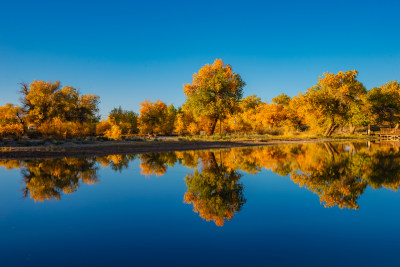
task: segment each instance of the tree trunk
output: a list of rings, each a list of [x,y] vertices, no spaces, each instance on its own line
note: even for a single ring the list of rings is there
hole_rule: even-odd
[[[324,134],[326,136],[331,136],[335,130],[338,126],[337,124],[331,123],[326,130]]]
[[[205,130],[207,135],[209,136],[213,134],[217,123],[217,118],[211,117],[207,117],[206,122]]]
[[[219,124],[220,128],[220,136],[222,139],[222,121],[220,118],[220,126]]]
[[[336,124],[332,126],[334,127],[331,128],[331,131],[330,131],[328,136],[331,136],[334,132],[334,131],[340,126]]]
[[[349,127],[350,134],[354,134],[356,129],[356,127],[354,125],[350,124]]]
[[[329,133],[332,127],[332,124],[329,124],[329,125],[325,131],[324,134],[324,136],[328,136]]]

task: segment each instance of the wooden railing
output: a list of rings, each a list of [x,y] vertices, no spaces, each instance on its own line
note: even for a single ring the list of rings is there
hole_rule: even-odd
[[[399,135],[400,137],[400,129],[392,128],[381,128],[380,131],[380,135]]]

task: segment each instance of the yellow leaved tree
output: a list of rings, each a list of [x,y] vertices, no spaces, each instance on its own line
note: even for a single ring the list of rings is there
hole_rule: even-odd
[[[187,98],[183,108],[191,111],[195,117],[200,117],[205,126],[205,130],[209,136],[214,132],[217,122],[225,119],[227,115],[233,113],[238,106],[239,100],[242,98],[243,90],[245,83],[242,79],[239,74],[235,73],[230,65],[226,64],[220,59],[216,59],[213,64],[207,64],[200,69],[198,73],[193,74],[193,81],[189,84],[185,84],[183,90]]]

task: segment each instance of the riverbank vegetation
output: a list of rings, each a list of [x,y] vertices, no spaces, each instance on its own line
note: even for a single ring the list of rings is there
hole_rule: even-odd
[[[187,98],[183,106],[175,107],[158,100],[154,102],[146,100],[141,103],[139,115],[132,111],[124,110],[120,107],[112,110],[106,118],[102,120],[99,115],[100,97],[92,94],[82,95],[76,88],[69,86],[61,86],[60,82],[33,81],[30,85],[22,82],[20,92],[20,105],[8,104],[0,107],[0,138],[10,138],[19,139],[23,138],[38,139],[48,138],[59,139],[68,139],[88,137],[98,137],[106,139],[117,140],[136,135],[154,135],[205,136],[219,135],[221,139],[227,135],[252,137],[261,135],[287,137],[294,136],[313,136],[352,135],[362,130],[369,124],[394,126],[400,122],[400,83],[395,80],[368,90],[357,78],[358,72],[354,70],[335,73],[324,73],[315,85],[293,97],[283,93],[273,98],[271,103],[264,102],[257,95],[243,96],[243,90],[246,85],[239,74],[234,72],[231,66],[218,59],[212,64],[207,64],[194,74],[192,82],[183,86],[183,91]]]

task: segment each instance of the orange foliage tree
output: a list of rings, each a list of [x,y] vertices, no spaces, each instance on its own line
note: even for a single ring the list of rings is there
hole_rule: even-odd
[[[378,87],[376,87],[367,92],[365,100],[366,109],[365,115],[368,115],[369,122],[377,124],[384,124],[393,126],[400,123],[400,83],[395,80]]]
[[[124,134],[132,134],[137,133],[138,116],[135,112],[131,111],[124,110],[120,107],[118,108],[114,108],[109,114],[108,119],[111,123],[112,124],[117,126],[121,129],[121,133]]]
[[[321,77],[316,85],[308,89],[305,94],[299,94],[301,104],[298,111],[303,115],[306,121],[315,132],[323,132],[324,135],[328,136],[332,135],[336,128],[342,125],[351,124],[363,119],[359,116],[362,109],[358,108],[362,103],[361,98],[366,94],[366,90],[362,83],[357,80],[358,71],[354,70],[353,71],[339,72],[336,74],[326,73]],[[359,111],[354,114],[358,109]]]
[[[19,107],[9,103],[4,106],[0,106],[0,138],[5,137],[20,137],[24,134],[24,129],[22,121],[22,109]]]
[[[263,103],[260,98],[255,95],[251,95],[244,98],[240,100],[239,105],[237,112],[228,115],[225,121],[224,125],[227,125],[229,131],[239,132],[244,133],[248,133],[256,130],[257,126],[257,119],[256,117],[258,113],[259,108]]]
[[[239,74],[235,73],[230,65],[225,64],[221,59],[216,59],[213,64],[207,64],[198,71],[200,72],[193,74],[193,80],[191,84],[185,84],[183,90],[187,98],[184,106],[186,110],[191,110],[194,115],[201,118],[205,125],[205,130],[209,136],[213,134],[218,120],[222,120],[229,114],[233,113],[238,106],[238,102],[242,98],[243,90],[245,83],[241,78]]]
[[[78,90],[70,86],[61,87],[60,82],[47,82],[34,80],[30,85],[22,83],[20,92],[22,96],[21,99],[25,116],[25,124],[36,126],[43,135],[50,135],[56,137],[82,136],[95,134],[95,124],[98,120],[98,111],[99,97],[91,94],[81,96]]]
[[[146,100],[140,104],[141,106],[139,120],[139,128],[141,133],[146,134],[171,134],[174,129],[175,120],[176,116],[176,109],[171,104],[168,108],[164,102],[158,100],[153,103],[147,100]]]

